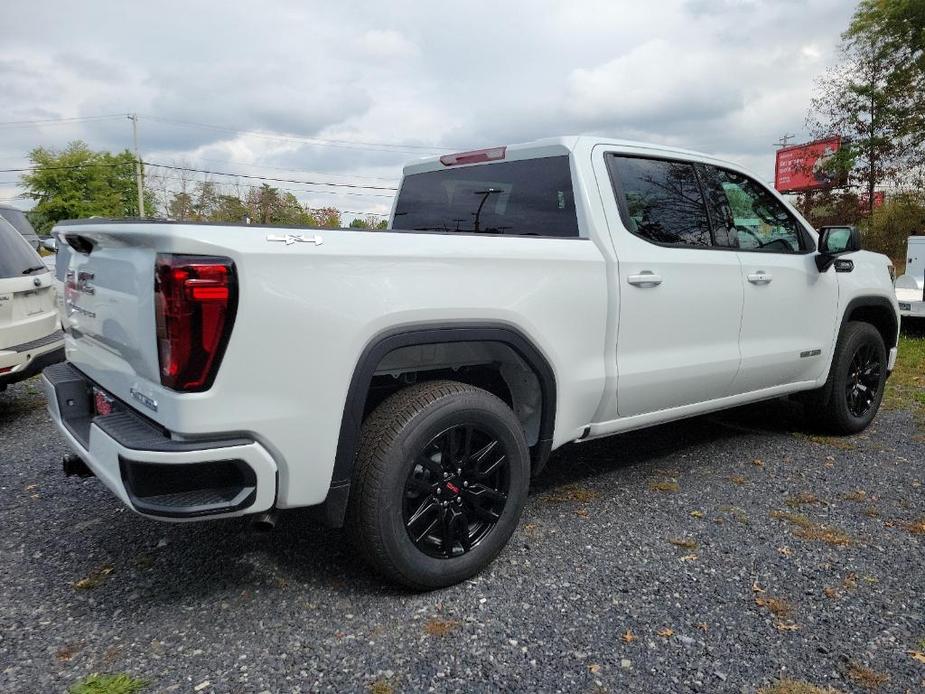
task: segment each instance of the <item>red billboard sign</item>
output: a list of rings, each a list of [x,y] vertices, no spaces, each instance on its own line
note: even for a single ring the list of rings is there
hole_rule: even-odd
[[[836,183],[834,174],[825,170],[824,165],[839,149],[841,144],[840,136],[780,149],[776,153],[775,176],[775,188],[780,192],[801,192],[826,188]]]

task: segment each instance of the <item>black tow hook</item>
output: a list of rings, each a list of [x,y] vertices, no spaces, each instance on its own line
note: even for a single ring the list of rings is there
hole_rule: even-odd
[[[95,476],[93,472],[86,464],[80,456],[73,454],[66,454],[62,460],[62,467],[63,471],[66,476],[77,476],[82,478]]]

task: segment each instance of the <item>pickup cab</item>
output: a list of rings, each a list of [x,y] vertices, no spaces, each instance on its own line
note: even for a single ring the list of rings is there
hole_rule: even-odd
[[[736,164],[691,151],[590,137],[569,137],[448,155],[406,165],[388,230],[334,230],[97,219],[60,223],[54,230],[65,275],[66,362],[44,371],[50,414],[77,457],[129,507],[153,519],[184,520],[274,513],[278,510],[314,506],[330,526],[346,526],[358,550],[387,579],[422,590],[469,578],[494,559],[514,532],[526,500],[530,477],[539,473],[551,451],[565,445],[780,396],[800,393],[808,415],[834,433],[859,432],[872,422],[896,357],[899,319],[887,257],[861,250],[856,232],[834,229],[820,237],[776,192]]]

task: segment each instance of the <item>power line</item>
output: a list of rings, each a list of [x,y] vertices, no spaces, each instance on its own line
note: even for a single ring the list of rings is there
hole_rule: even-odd
[[[377,148],[377,151],[392,151],[397,152],[408,151],[451,152],[457,149],[432,145],[418,145],[330,139],[298,137],[263,131],[256,131],[202,123],[164,118],[142,114],[141,115],[147,120],[188,127],[196,127],[239,134],[246,134],[274,140],[297,142],[305,144],[322,146],[343,147],[352,149],[361,148]]]
[[[394,194],[370,193],[361,193],[340,191],[322,190],[302,188],[293,188],[282,186],[273,186],[277,189],[286,191],[319,194],[371,198],[394,198]],[[262,185],[255,184],[243,183],[236,181],[217,181],[216,185],[231,187],[240,187],[256,189],[262,188]],[[180,176],[155,173],[150,175],[150,178],[165,179],[180,181],[187,180]],[[191,181],[194,183],[203,183],[206,181]],[[156,169],[156,165],[149,165]]]
[[[339,182],[304,180],[268,177],[234,172],[224,172],[145,161],[143,165],[161,168],[220,176],[285,183],[366,190],[397,191],[397,187],[355,184]],[[0,173],[23,173],[41,170],[69,170],[93,167],[117,167],[121,166],[130,167],[135,162],[103,163],[92,163],[88,162],[72,165],[38,166],[10,169],[0,169]]]
[[[86,116],[46,119],[30,120],[12,121],[0,122],[0,127],[25,127],[35,125],[66,124],[81,122],[102,120],[120,118],[124,118],[126,114],[106,114],[108,115]]]
[[[65,170],[92,167],[105,167],[110,168],[122,166],[133,166],[134,162],[130,161],[106,164],[108,163],[99,163],[91,162],[69,165],[43,166],[39,166],[11,169],[0,169],[0,173],[19,173],[42,170]]]
[[[232,160],[228,160],[214,159],[197,156],[193,158],[197,161],[227,164],[231,164],[237,166],[243,166],[255,168],[302,173],[300,174],[310,174],[314,175],[317,172],[310,172],[303,169],[286,167],[281,167],[248,162],[243,162]],[[364,176],[355,174],[350,177],[356,179],[379,180],[384,181],[396,181],[399,177]]]
[[[397,187],[365,185],[335,182],[303,180],[269,177],[231,172],[222,172],[175,165],[170,165],[144,161],[145,166],[152,166],[181,171],[193,172],[221,176],[260,180],[274,182],[308,185],[320,185],[339,188],[346,188],[389,191],[397,191]]]

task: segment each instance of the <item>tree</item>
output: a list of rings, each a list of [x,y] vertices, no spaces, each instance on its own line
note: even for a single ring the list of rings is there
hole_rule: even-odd
[[[905,186],[920,184],[925,160],[925,4],[920,0],[862,0],[842,38],[843,62],[818,81],[808,122],[813,135],[821,137],[837,134],[843,137],[843,148],[829,163],[829,167],[847,172],[846,185],[864,189],[868,202],[868,216],[873,212],[874,190],[883,183]]]
[[[313,225],[318,227],[335,229],[343,227],[340,212],[336,207],[326,207],[312,210]]]
[[[75,140],[62,150],[39,147],[32,150],[29,155],[33,170],[21,176],[21,184],[26,190],[24,196],[37,201],[31,216],[39,233],[47,233],[55,223],[64,219],[74,219],[94,216],[115,217],[138,216],[137,192],[133,156],[128,150],[116,154],[92,150],[83,142]],[[145,193],[145,212],[154,212],[153,194]]]
[[[917,175],[915,183],[922,185],[922,169],[925,165],[925,3],[920,0],[862,0],[844,37],[849,42],[876,41],[891,58],[892,67],[887,81],[895,92],[906,95],[903,101],[902,135],[903,147],[910,149],[908,159]]]
[[[349,223],[349,228],[370,229],[385,229],[387,225],[387,220],[381,220],[378,215],[368,214],[363,218],[355,218]]]

